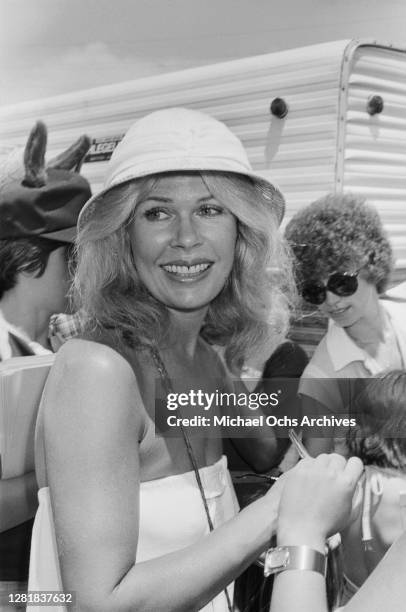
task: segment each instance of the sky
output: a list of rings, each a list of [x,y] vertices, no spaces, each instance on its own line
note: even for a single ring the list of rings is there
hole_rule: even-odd
[[[0,0],[0,106],[133,79],[146,76],[322,42],[350,38],[367,38],[406,46],[406,0],[26,0]]]

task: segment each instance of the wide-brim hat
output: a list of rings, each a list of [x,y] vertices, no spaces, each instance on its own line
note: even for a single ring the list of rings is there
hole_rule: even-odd
[[[114,151],[108,165],[103,189],[92,197],[83,208],[79,218],[79,227],[90,220],[105,195],[116,187],[132,180],[156,174],[175,172],[200,171],[226,172],[250,178],[265,198],[269,200],[279,224],[282,220],[285,208],[284,198],[277,186],[262,176],[253,171],[244,148],[240,140],[225,124],[202,112],[183,108],[170,108],[151,113],[134,123]]]
[[[25,149],[14,149],[0,166],[0,239],[14,239],[38,237],[68,243],[74,241],[77,231],[77,222],[81,209],[91,196],[91,190],[88,181],[79,174],[80,165],[90,146],[90,139],[86,136],[82,136],[68,149],[46,165],[45,156],[47,140],[46,126],[41,122],[37,122],[30,134]]]

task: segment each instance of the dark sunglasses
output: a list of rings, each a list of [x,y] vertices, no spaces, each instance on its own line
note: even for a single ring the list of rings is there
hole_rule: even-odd
[[[336,272],[330,275],[325,285],[319,281],[309,281],[304,283],[301,288],[301,296],[308,302],[315,305],[321,305],[326,299],[327,295],[327,291],[329,291],[340,297],[348,297],[354,294],[358,288],[358,274],[362,268],[352,273],[344,272]]]

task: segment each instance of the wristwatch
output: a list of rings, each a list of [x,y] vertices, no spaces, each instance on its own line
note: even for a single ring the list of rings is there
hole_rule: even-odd
[[[264,577],[287,570],[305,570],[318,572],[325,576],[327,565],[327,555],[320,552],[308,546],[303,545],[301,546],[281,546],[268,549],[265,556],[264,569]]]

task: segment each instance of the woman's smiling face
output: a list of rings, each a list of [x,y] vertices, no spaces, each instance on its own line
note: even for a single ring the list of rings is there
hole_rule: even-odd
[[[199,174],[189,173],[164,176],[159,179],[145,198],[137,204],[131,231],[131,241],[135,265],[140,279],[154,297],[169,308],[184,311],[191,311],[206,308],[222,289],[233,267],[237,228],[236,218],[224,205],[213,197]]]
[[[346,297],[341,297],[327,290],[326,299],[319,308],[321,312],[331,318],[340,326],[344,328],[351,327],[362,319],[372,316],[376,311],[376,306],[378,302],[378,296],[376,288],[374,284],[367,281],[360,275],[358,278],[358,287],[353,295]]]

